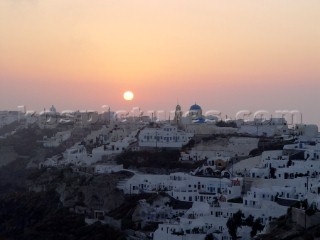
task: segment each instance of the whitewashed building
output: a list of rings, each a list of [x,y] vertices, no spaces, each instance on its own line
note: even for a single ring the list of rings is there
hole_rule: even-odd
[[[148,127],[140,131],[139,138],[139,146],[142,147],[149,147],[170,148],[180,148],[191,140],[194,135],[194,134],[185,132],[180,130],[178,130],[176,126],[166,125],[162,126],[164,127],[158,128],[152,128]]]
[[[240,123],[238,133],[243,134],[247,134],[255,136],[269,136],[267,137],[273,136],[280,135],[278,136],[285,135],[286,135],[290,133],[290,129],[288,127],[286,120],[283,118],[272,118],[267,120],[263,119],[255,119],[252,121],[246,121],[248,122],[243,121],[242,124],[239,122]]]
[[[176,172],[169,175],[136,174],[131,178],[119,184],[118,187],[127,194],[138,194],[144,192],[154,192],[165,191],[172,197],[178,200],[190,202],[211,202],[218,198],[222,201],[233,198],[240,197],[243,182],[242,178],[235,178],[231,179],[223,178],[214,178],[193,176],[189,174]]]
[[[251,177],[268,178],[293,179],[293,178],[310,176],[314,178],[320,175],[320,144],[310,145],[303,143],[297,143],[284,146],[283,150],[265,151],[262,155],[262,160],[259,167],[255,167],[250,170]],[[271,170],[273,168],[274,173],[272,175]]]
[[[46,147],[50,148],[51,147],[56,147],[60,146],[60,144],[67,140],[71,137],[71,131],[65,131],[63,132],[59,132],[55,134],[55,136],[48,138],[46,135],[43,139],[43,146]]]
[[[45,162],[40,164],[40,167],[56,166],[61,165],[69,165],[69,164],[81,166],[88,166],[93,164],[101,160],[103,156],[109,156],[119,154],[125,151],[133,144],[138,140],[132,135],[128,136],[121,140],[107,144],[105,144],[95,148],[93,148],[91,153],[88,152],[85,146],[80,143],[77,143],[72,147],[68,149],[62,154],[62,158],[55,156],[46,160]],[[101,167],[99,171],[104,171]],[[59,161],[56,160],[59,158]]]
[[[232,239],[228,232],[226,224],[229,218],[239,211],[240,209],[246,218],[250,215],[254,217],[254,219],[261,218],[263,226],[271,220],[280,216],[286,213],[288,207],[281,206],[271,201],[265,201],[258,207],[245,206],[239,203],[234,203],[220,202],[216,204],[211,204],[200,202],[195,202],[192,208],[188,210],[181,219],[177,222],[159,224],[158,229],[154,232],[153,239],[158,240],[166,239],[171,240],[184,240],[182,239],[202,240],[209,234],[213,234],[215,239],[224,240],[230,240]],[[251,228],[247,227],[238,228],[238,234],[244,239],[250,239],[250,234]]]

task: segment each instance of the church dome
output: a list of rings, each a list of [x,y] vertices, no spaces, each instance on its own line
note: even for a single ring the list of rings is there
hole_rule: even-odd
[[[201,110],[201,107],[199,105],[195,104],[190,107],[190,111],[197,111]]]

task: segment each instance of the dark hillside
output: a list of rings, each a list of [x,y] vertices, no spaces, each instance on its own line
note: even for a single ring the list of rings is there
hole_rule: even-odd
[[[0,199],[0,239],[35,240],[51,240],[62,239],[71,240],[88,240],[93,239],[97,240],[116,239],[124,239],[124,235],[121,233],[107,226],[98,223],[87,226],[84,221],[84,216],[70,212],[67,208],[62,207],[59,201],[59,196],[54,192],[43,192],[41,193],[21,193],[8,195]]]

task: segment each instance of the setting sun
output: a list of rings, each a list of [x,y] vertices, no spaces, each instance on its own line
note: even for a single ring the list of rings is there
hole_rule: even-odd
[[[128,101],[130,101],[134,98],[134,94],[130,91],[126,91],[123,95],[123,98]]]

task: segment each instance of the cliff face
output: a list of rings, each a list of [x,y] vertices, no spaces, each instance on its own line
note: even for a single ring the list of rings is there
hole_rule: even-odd
[[[116,187],[119,181],[132,176],[132,173],[102,174],[98,176],[87,173],[76,172],[67,167],[63,169],[38,169],[39,163],[48,157],[64,151],[67,145],[51,149],[46,149],[42,147],[41,141],[44,135],[51,136],[53,132],[32,127],[20,130],[15,134],[5,139],[0,139],[0,239],[34,240],[51,239],[85,240],[92,239],[124,239],[124,234],[114,230],[107,226],[97,223],[88,226],[85,222],[85,216],[90,216],[96,210],[110,211],[120,206],[124,201],[124,195]],[[74,212],[70,211],[70,207]]]
[[[0,198],[0,239],[35,240],[40,240],[44,239],[49,240],[61,239],[76,240],[97,240],[114,239],[116,240],[125,239],[123,234],[107,226],[97,223],[89,226],[85,224],[84,216],[70,212],[67,208],[62,207],[59,201],[59,197],[57,193],[53,191],[36,193],[32,192],[26,193],[19,193],[7,195],[6,197]]]
[[[124,194],[116,188],[119,181],[129,177],[128,173],[120,173],[96,175],[74,172],[70,169],[62,169],[60,170],[49,170],[44,172],[30,182],[30,190],[34,191],[55,190],[60,195],[60,200],[65,207],[73,207],[80,206],[85,208],[89,211],[96,210],[102,210],[107,212],[120,206],[124,201]]]
[[[95,209],[102,210],[107,212],[119,206],[123,203],[124,199],[123,193],[119,191],[116,187],[119,180],[124,179],[118,174],[113,174],[111,175],[103,175],[92,177],[85,177],[83,176],[75,182],[71,184],[68,184],[64,182],[60,183],[56,190],[60,195],[60,200],[65,206],[72,207],[76,205],[82,205],[88,207],[88,209]]]
[[[27,128],[22,128],[18,130],[13,134],[3,139],[0,138],[0,196],[8,193],[17,192],[22,192],[28,190],[27,181],[28,175],[38,171],[39,162],[44,161],[46,157],[53,155],[54,153],[63,151],[66,147],[48,149],[50,148],[43,148],[41,141],[44,136],[51,136],[56,130],[39,129],[37,126],[31,126]],[[3,127],[0,132],[6,130]]]
[[[259,235],[256,239],[263,240],[276,240],[280,239],[293,240],[313,240],[320,239],[320,226],[318,222],[318,224],[314,223],[313,226],[306,229],[298,222],[297,222],[295,210],[289,209],[287,214],[270,223],[266,234]],[[305,216],[308,218],[312,218],[315,216]],[[298,219],[303,222],[304,216],[303,219]],[[320,213],[315,213],[318,214]]]
[[[4,166],[15,160],[16,160],[17,156],[18,156],[14,150],[12,146],[1,146],[0,149],[0,167]]]

